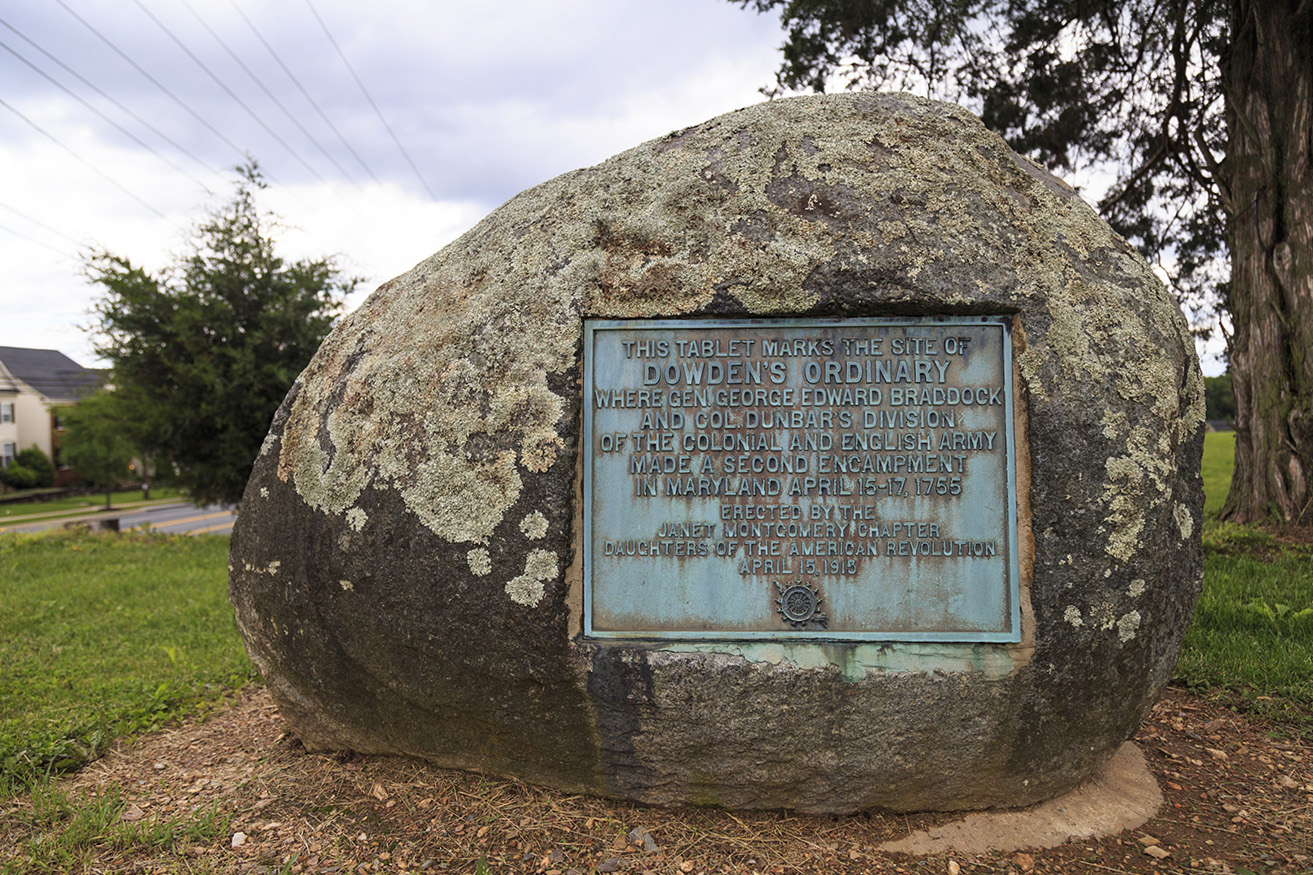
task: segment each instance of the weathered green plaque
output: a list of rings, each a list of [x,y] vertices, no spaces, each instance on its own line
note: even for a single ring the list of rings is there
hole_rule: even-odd
[[[845,640],[1008,642],[1020,641],[1010,330],[1008,316],[821,320],[591,321],[585,332],[585,634],[600,638],[836,639]]]

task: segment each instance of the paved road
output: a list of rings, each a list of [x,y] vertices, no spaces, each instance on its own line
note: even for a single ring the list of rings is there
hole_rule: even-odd
[[[179,501],[140,507],[90,513],[73,518],[68,517],[11,524],[0,523],[0,532],[30,532],[46,529],[63,527],[71,522],[84,522],[95,526],[100,520],[118,518],[120,531],[147,529],[176,534],[230,534],[236,517],[236,508],[224,505],[209,505],[202,507]]]
[[[160,505],[119,513],[120,530],[140,529],[148,527],[152,530],[173,533],[208,534],[230,534],[236,518],[236,508],[217,504],[200,507],[180,502],[175,504]]]

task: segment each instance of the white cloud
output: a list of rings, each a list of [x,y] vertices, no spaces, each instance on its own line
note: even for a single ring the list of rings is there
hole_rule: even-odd
[[[10,56],[0,60],[8,103],[64,146],[57,145],[9,109],[0,111],[0,206],[0,344],[59,348],[84,364],[97,364],[83,326],[96,293],[79,272],[79,252],[96,245],[156,271],[185,249],[188,229],[233,190],[231,169],[247,150],[259,159],[274,183],[261,200],[289,226],[278,238],[283,255],[310,258],[340,252],[344,269],[368,279],[351,302],[431,254],[519,190],[652,138],[761,99],[755,90],[772,78],[780,36],[775,22],[720,0],[674,0],[659,5],[631,0],[565,0],[548,4],[508,0],[377,0],[371,4],[318,0],[315,5],[437,196],[428,197],[306,7],[263,0],[237,2],[380,180],[372,181],[226,1],[192,0],[207,22],[313,134],[317,147],[271,103],[183,6],[150,0],[145,4],[323,178],[319,182],[136,8],[104,0],[83,0],[74,7],[79,15],[239,148],[235,151],[57,4],[21,4],[5,16],[14,27],[200,159],[202,167],[81,84],[16,36],[12,42],[23,55],[164,155],[181,171],[133,142]],[[330,152],[353,183],[319,149]]]

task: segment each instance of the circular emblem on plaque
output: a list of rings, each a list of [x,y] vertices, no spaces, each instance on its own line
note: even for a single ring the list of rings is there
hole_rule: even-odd
[[[796,628],[812,623],[817,623],[824,628],[826,624],[826,617],[819,609],[822,600],[819,590],[800,580],[786,586],[777,581],[776,586],[780,594],[776,600],[777,610],[786,621]]]

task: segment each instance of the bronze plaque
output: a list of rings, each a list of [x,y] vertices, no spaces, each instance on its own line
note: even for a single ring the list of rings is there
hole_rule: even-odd
[[[585,331],[585,635],[601,638],[823,639],[1016,642],[1020,640],[1010,328],[1007,316],[819,320],[589,321]]]

